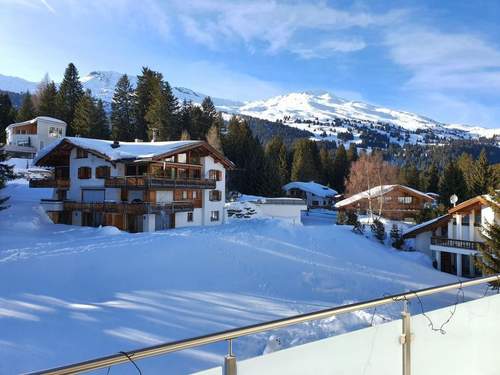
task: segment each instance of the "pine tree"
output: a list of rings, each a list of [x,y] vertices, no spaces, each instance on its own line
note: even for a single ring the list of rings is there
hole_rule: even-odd
[[[392,241],[392,246],[397,249],[401,249],[404,242],[401,232],[400,228],[395,224],[393,224],[390,233],[390,237]]]
[[[40,86],[38,92],[37,91],[38,105],[37,110],[39,115],[42,116],[57,117],[57,89],[55,83],[51,81],[45,84]]]
[[[273,137],[267,144],[265,148],[265,157],[266,157],[268,177],[267,178],[271,194],[277,196],[282,193],[282,188],[288,181],[288,157],[286,147],[281,137]]]
[[[357,147],[355,143],[350,143],[349,148],[347,151],[347,159],[350,165],[353,162],[357,161],[359,157],[357,151]]]
[[[435,163],[432,163],[428,168],[428,169],[424,171],[421,180],[422,188],[425,192],[429,192],[436,193],[439,191],[439,171]]]
[[[479,249],[481,256],[476,258],[476,264],[481,271],[486,275],[492,275],[500,273],[500,226],[497,222],[487,223],[481,230],[485,241]],[[497,215],[500,213],[500,193],[496,192],[493,197],[493,201],[490,205]],[[493,284],[497,289],[500,288],[500,284],[495,283]]]
[[[6,93],[0,93],[0,143],[4,143],[5,141],[6,134],[5,130],[7,126],[14,122],[16,116],[14,107],[12,105],[9,95]]]
[[[483,147],[478,158],[472,165],[471,179],[470,190],[471,196],[475,196],[479,195],[486,194],[491,187],[492,177],[492,172],[490,167],[485,149]]]
[[[335,156],[334,163],[334,177],[333,186],[338,192],[343,193],[345,190],[345,181],[348,175],[349,165],[346,151],[342,143],[337,149]]]
[[[232,161],[236,164],[236,169],[229,172],[228,185],[229,190],[234,190],[244,194],[265,195],[269,193],[269,185],[266,179],[267,174],[264,150],[259,140],[253,136],[250,128],[247,122],[239,119],[234,115],[229,122],[227,135],[223,138],[223,146],[224,154]]]
[[[382,243],[384,243],[386,237],[385,228],[384,224],[377,218],[376,218],[371,225],[371,230],[377,240],[378,240]]]
[[[135,136],[134,115],[133,111],[134,105],[134,92],[127,75],[123,75],[119,80],[116,85],[111,106],[111,125],[112,137],[114,140],[125,141],[133,141]]]
[[[192,127],[192,109],[193,107],[191,102],[189,101],[184,100],[179,111],[178,116],[178,125],[181,131],[181,133],[184,131],[190,131]]]
[[[166,121],[160,114],[161,111],[168,111],[161,108],[162,104],[166,104],[165,98],[161,96],[163,77],[161,73],[152,70],[143,66],[141,74],[137,78],[137,85],[134,98],[135,130],[135,138],[141,139],[145,141],[149,139],[148,130],[151,132],[151,127],[163,125],[161,122]],[[151,125],[151,123],[147,121],[146,116],[149,112],[151,112],[150,116],[152,121],[156,121],[156,125]],[[156,99],[155,109],[150,108],[153,104],[153,99]]]
[[[222,144],[220,134],[220,130],[218,126],[214,123],[210,128],[208,132],[206,137],[207,143],[216,149],[217,151],[222,152]]]
[[[174,140],[178,139],[181,131],[177,120],[178,102],[171,90],[170,85],[166,82],[161,81],[159,86],[155,87],[153,91],[152,100],[145,117],[147,124],[147,129],[148,139],[151,139],[154,129],[156,129],[158,133],[158,140],[165,141]]]
[[[74,64],[70,63],[66,69],[63,80],[60,85],[57,100],[57,109],[58,117],[67,123],[68,127],[66,132],[69,136],[76,134],[73,129],[73,122],[75,115],[76,108],[81,98],[83,97],[84,93],[79,77],[78,71]]]
[[[473,179],[472,175],[474,171],[474,160],[472,156],[468,153],[463,152],[457,159],[456,164],[460,170],[463,176],[465,183],[466,189],[465,197],[461,197],[465,200],[475,195],[473,192]]]
[[[92,110],[90,116],[90,122],[89,137],[97,139],[110,139],[110,130],[108,118],[104,109],[104,105],[102,100],[98,99],[97,101],[93,100]]]
[[[294,148],[291,175],[291,181],[318,181],[320,176],[319,170],[320,164],[319,159],[319,155],[316,142],[308,139],[300,139],[296,141]]]
[[[335,182],[335,174],[334,159],[333,159],[330,151],[323,147],[320,150],[319,156],[321,167],[321,183],[327,186],[334,186]]]
[[[29,91],[26,91],[25,95],[24,96],[22,104],[17,114],[16,121],[19,122],[30,120],[36,117],[36,111],[35,107],[33,103],[32,97]]]
[[[467,190],[463,175],[461,171],[453,160],[450,160],[445,167],[439,183],[439,190],[440,200],[447,208],[451,205],[450,201],[450,197],[454,194],[458,195],[459,201],[464,201],[466,198],[466,192]]]
[[[92,125],[92,115],[94,111],[94,106],[93,99],[91,95],[90,91],[87,91],[80,99],[76,107],[72,124],[72,130],[74,135],[82,137],[89,137]]]
[[[4,163],[6,160],[6,154],[4,153],[0,153],[0,190],[4,188],[6,184],[7,181],[14,178],[13,170],[13,166],[8,165]],[[0,211],[8,208],[10,206],[6,205],[6,204],[9,198],[8,196],[4,196],[0,195]]]
[[[217,112],[215,107],[210,97],[209,96],[204,98],[202,102],[202,114],[203,112],[202,120],[199,124],[199,135],[200,139],[204,138],[213,124],[217,117]]]
[[[405,164],[400,170],[399,177],[399,183],[413,188],[418,189],[420,185],[420,180],[419,173],[417,169],[414,165]]]

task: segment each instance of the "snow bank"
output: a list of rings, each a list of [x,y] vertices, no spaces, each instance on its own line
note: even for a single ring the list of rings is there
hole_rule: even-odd
[[[456,281],[456,277],[441,273],[418,261],[415,253],[396,252],[362,236],[353,234],[350,227],[331,225],[294,225],[271,219],[236,221],[221,226],[178,229],[160,232],[130,234],[107,227],[93,228],[50,224],[38,208],[38,199],[50,194],[50,189],[28,189],[26,182],[14,181],[4,191],[11,196],[12,207],[0,213],[0,373],[18,373],[55,366],[161,342],[195,336],[347,303],[374,298],[393,293]],[[373,311],[365,311],[238,339],[234,344],[235,353],[242,359],[367,326],[372,320]],[[224,342],[184,352],[137,362],[144,373],[187,373],[220,365],[227,349]],[[426,310],[455,303],[456,297],[452,292],[422,299]],[[400,317],[401,306],[393,305],[376,309],[374,323]],[[134,367],[125,365],[110,371],[122,374],[136,374]],[[478,296],[482,292],[467,291],[467,298]],[[416,313],[421,308],[411,305]],[[25,226],[21,222],[36,223]]]

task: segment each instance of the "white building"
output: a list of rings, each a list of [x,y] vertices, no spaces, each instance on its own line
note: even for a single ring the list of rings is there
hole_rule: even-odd
[[[41,116],[27,121],[11,124],[6,129],[6,143],[2,150],[10,155],[16,157],[22,157],[33,158],[36,153],[40,150],[65,136],[67,125],[64,121],[49,117]]]
[[[42,205],[55,223],[91,226],[110,225],[132,232],[150,231],[190,226],[222,224],[224,217],[225,187],[226,170],[234,165],[214,148],[202,141],[186,141],[137,143],[66,137],[39,152],[34,161],[34,165],[54,168],[54,175],[51,179],[31,180],[30,187],[54,187],[53,199],[42,201]]]
[[[328,187],[314,182],[315,181],[305,182],[294,181],[296,182],[291,182],[283,186],[283,189],[289,197],[300,198],[305,200],[308,207],[313,208],[324,207],[329,208],[333,206],[334,202],[334,197],[339,193],[336,191]]]
[[[467,277],[481,276],[480,272],[475,265],[475,258],[480,255],[479,246],[485,241],[480,229],[489,224],[500,223],[500,215],[494,211],[491,205],[495,205],[490,196],[484,195],[472,198],[450,209],[447,214],[437,218],[412,227],[403,233],[403,239],[414,238],[414,246],[416,250],[426,253],[434,259],[436,267],[441,271]]]

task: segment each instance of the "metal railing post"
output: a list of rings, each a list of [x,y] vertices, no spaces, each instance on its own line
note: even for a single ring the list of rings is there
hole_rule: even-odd
[[[228,339],[228,355],[224,356],[223,375],[237,375],[237,365],[236,358],[233,354],[232,347],[232,339]]]
[[[408,301],[405,299],[403,303],[404,308],[401,314],[402,316],[402,334],[400,338],[400,342],[402,345],[402,375],[411,375],[411,342],[412,338],[411,329],[411,316],[408,307]]]

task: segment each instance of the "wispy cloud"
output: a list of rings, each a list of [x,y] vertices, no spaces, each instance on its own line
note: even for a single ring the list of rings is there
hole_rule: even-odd
[[[271,54],[286,51],[308,58],[317,58],[326,57],[334,53],[343,53],[357,51],[364,48],[366,44],[360,35],[355,39],[347,38],[347,33],[354,29],[372,28],[393,24],[407,13],[401,10],[396,10],[381,14],[370,13],[366,11],[337,9],[323,2],[310,2],[302,1],[288,2],[266,1],[190,0],[181,1],[175,0],[169,5],[179,17],[185,34],[197,42],[211,49],[219,49],[230,43],[243,43],[251,52],[261,50]]]
[[[40,0],[40,1],[44,7],[52,13],[54,14],[56,13],[54,8],[49,4],[47,0]]]
[[[407,83],[407,87],[421,89],[446,90],[451,89],[472,90],[498,90],[500,86],[500,49],[476,35],[471,34],[447,33],[430,29],[414,28],[412,29],[402,29],[391,32],[387,35],[386,42],[392,60],[410,71],[413,75]]]

